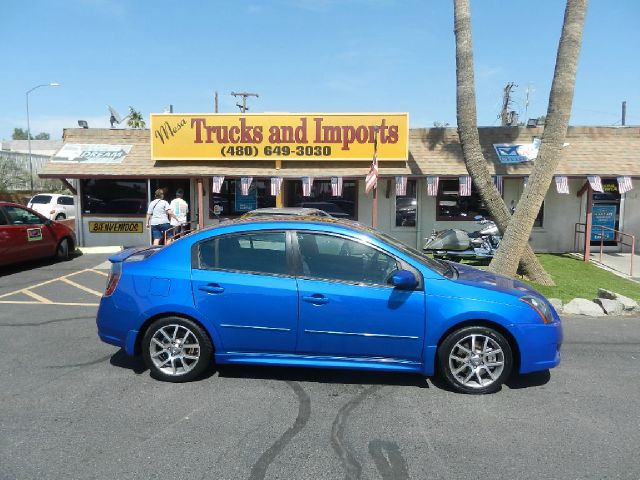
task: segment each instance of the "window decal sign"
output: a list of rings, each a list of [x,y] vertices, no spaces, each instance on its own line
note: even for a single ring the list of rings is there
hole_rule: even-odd
[[[30,242],[35,241],[39,241],[43,240],[42,228],[30,228],[28,229],[27,230],[27,240]]]
[[[357,113],[345,114],[323,113],[273,114],[151,114],[150,129],[153,160],[314,160],[354,160],[371,161],[377,129],[379,160],[407,161],[408,157],[409,118],[407,113]]]
[[[89,233],[143,233],[143,221],[89,221]]]
[[[79,144],[67,143],[52,157],[51,162],[56,163],[84,163],[117,164],[121,163],[131,151],[132,145],[91,144]]]

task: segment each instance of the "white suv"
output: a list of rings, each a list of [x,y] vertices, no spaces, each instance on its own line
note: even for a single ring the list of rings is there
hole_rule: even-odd
[[[60,220],[72,218],[75,218],[76,213],[76,209],[73,196],[57,194],[38,194],[31,198],[31,199],[26,206],[52,220]]]

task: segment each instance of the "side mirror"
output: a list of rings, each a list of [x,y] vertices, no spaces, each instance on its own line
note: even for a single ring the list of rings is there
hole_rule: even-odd
[[[396,288],[404,290],[410,290],[415,288],[418,283],[416,278],[414,274],[407,270],[399,270],[392,274],[389,283]]]

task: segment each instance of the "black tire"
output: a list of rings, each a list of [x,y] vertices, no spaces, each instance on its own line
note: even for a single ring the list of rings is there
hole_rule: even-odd
[[[65,261],[69,260],[72,248],[72,244],[68,238],[63,238],[58,244],[56,251],[56,259],[59,261]]]
[[[483,394],[497,392],[509,377],[513,368],[513,354],[510,344],[504,336],[495,329],[483,326],[468,326],[455,331],[448,335],[441,344],[438,350],[438,373],[441,379],[455,391],[468,394]],[[471,342],[475,342],[472,355]]]
[[[55,221],[58,221],[66,219],[66,215],[62,213],[61,213],[57,215],[56,214]]]
[[[146,331],[142,341],[142,354],[144,362],[149,369],[152,377],[162,381],[177,383],[192,381],[206,372],[213,364],[213,345],[207,333],[196,323],[188,319],[173,316],[160,319],[151,324]],[[161,330],[166,333],[175,340],[186,339],[182,344],[195,345],[194,337],[198,346],[197,351],[194,347],[184,349],[179,345],[170,342],[170,338],[163,336]],[[162,339],[163,347],[159,346],[155,341],[159,338]],[[185,359],[184,354],[188,357],[198,356],[197,360]],[[166,366],[161,368],[158,364],[166,363]],[[171,333],[177,330],[177,336]]]

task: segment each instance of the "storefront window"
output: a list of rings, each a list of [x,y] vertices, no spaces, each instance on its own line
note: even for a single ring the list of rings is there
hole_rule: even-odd
[[[472,192],[471,196],[459,196],[459,179],[444,179],[440,178],[437,200],[437,220],[473,221],[475,216],[480,215],[487,218],[491,217],[474,184],[472,184]]]
[[[271,196],[270,185],[270,178],[264,179],[254,179],[249,190],[248,195],[243,196],[241,190],[241,180],[239,179],[225,179],[222,185],[220,193],[212,193],[211,182],[209,189],[210,193],[209,208],[209,218],[237,216],[257,208],[262,208],[275,207],[275,196]]]
[[[116,180],[90,179],[88,180],[81,180],[82,210],[84,214],[109,214],[132,215],[142,215],[146,213],[147,205],[148,201],[147,196],[147,180],[134,180],[120,179]]]
[[[302,180],[292,180],[286,182],[286,206],[292,207],[316,208],[324,211],[337,218],[357,219],[357,182],[354,180],[343,180],[343,188],[342,195],[338,197],[332,196],[331,182],[329,179],[323,180],[316,179],[313,183],[311,195],[307,197],[303,196],[302,185]]]
[[[402,196],[396,196],[396,205],[395,209],[396,213],[396,218],[395,223],[396,227],[416,227],[417,203],[417,184],[416,180],[407,180],[407,186],[406,195]]]

